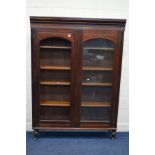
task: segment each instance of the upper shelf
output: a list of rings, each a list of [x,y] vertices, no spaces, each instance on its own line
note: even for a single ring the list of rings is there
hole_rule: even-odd
[[[113,69],[113,67],[94,67],[89,66],[81,68],[84,70],[91,70],[104,71],[112,71]]]
[[[112,83],[100,82],[83,82],[82,85],[85,86],[112,86]]]
[[[40,81],[40,84],[43,85],[70,85],[70,82],[62,81]]]
[[[40,69],[44,69],[53,70],[70,70],[72,68],[69,66],[53,66],[45,65],[43,66],[44,65],[40,66]]]
[[[71,47],[67,46],[51,46],[47,45],[43,45],[41,46],[40,47],[40,48],[51,49],[71,49]],[[91,50],[100,50],[113,51],[114,49],[115,48],[105,47],[84,47],[84,50],[88,50],[86,49]]]
[[[114,49],[115,48],[105,47],[84,47],[84,50],[88,50],[86,49],[91,50],[100,50],[113,51]]]
[[[72,68],[69,66],[52,66],[46,65],[42,65],[41,64],[40,69],[55,70],[69,70]],[[89,70],[88,71],[90,70],[95,71],[112,71],[113,69],[113,67],[94,67],[88,66],[90,67],[86,66],[88,67],[83,67],[82,70],[87,70],[85,71]]]
[[[71,49],[71,47],[67,46],[40,46],[40,48],[51,49]]]

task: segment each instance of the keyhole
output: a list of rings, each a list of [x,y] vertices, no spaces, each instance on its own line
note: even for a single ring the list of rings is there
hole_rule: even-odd
[[[71,34],[68,34],[68,37],[71,37]]]

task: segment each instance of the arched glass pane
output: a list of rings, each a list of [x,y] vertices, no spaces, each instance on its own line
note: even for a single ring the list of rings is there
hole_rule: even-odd
[[[82,83],[81,110],[81,121],[110,121],[110,113],[112,98],[112,75],[113,71],[114,49],[114,43],[108,40],[104,39],[92,39],[85,42],[84,41],[83,48],[83,57],[82,78]]]
[[[83,56],[83,66],[86,67],[106,67],[104,66],[111,67],[113,64],[113,52],[112,52],[114,49],[114,44],[110,41],[102,39],[92,39],[94,40],[89,40],[84,43]]]

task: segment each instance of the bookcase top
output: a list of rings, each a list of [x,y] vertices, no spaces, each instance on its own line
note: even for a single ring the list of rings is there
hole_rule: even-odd
[[[54,23],[61,24],[82,24],[99,25],[108,25],[115,26],[113,25],[121,26],[125,26],[126,22],[126,19],[112,19],[96,18],[79,18],[63,17],[52,17],[36,16],[30,16],[30,21],[32,24],[35,23],[42,23],[46,24],[44,23],[50,24]]]

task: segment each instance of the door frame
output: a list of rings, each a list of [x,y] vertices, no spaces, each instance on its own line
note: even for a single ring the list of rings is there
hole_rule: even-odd
[[[117,59],[121,59],[120,51],[120,42],[119,40],[120,30],[112,30],[102,29],[98,30],[94,28],[90,29],[86,29],[82,30],[80,49],[80,54],[81,56],[79,61],[81,61],[78,63],[81,63],[80,70],[80,77],[81,77],[79,81],[80,89],[79,88],[80,93],[78,94],[82,94],[81,93],[82,84],[81,86],[82,80],[82,74],[83,48],[83,43],[88,40],[93,39],[99,39],[97,38],[109,40],[115,44],[114,59],[113,71],[112,90],[112,103],[110,115],[110,123],[106,123],[94,122],[80,122],[80,127],[83,128],[94,128],[99,129],[101,128],[116,129],[117,125],[117,118],[118,108],[119,90],[119,86],[120,78],[118,78],[120,73],[120,69],[118,65],[119,60]],[[79,95],[80,99],[80,103],[79,104],[81,108],[81,95]]]
[[[74,112],[74,105],[75,92],[74,90],[76,81],[75,83],[74,79],[75,77],[76,76],[74,72],[75,68],[76,68],[73,62],[74,62],[75,56],[75,32],[72,30],[58,29],[60,30],[50,29],[41,29],[36,30],[32,29],[31,33],[31,37],[32,57],[32,102],[32,109],[33,113],[32,120],[32,128],[47,127],[72,127],[74,123],[74,116],[73,118]],[[55,122],[57,121],[49,121],[51,120],[44,122],[40,121],[40,41],[47,38],[61,38],[67,40],[71,42],[72,49],[71,54],[71,68],[70,73],[71,71],[71,78],[70,76],[71,81],[70,90],[70,105],[69,109],[70,113],[70,117],[69,122],[61,121]]]

